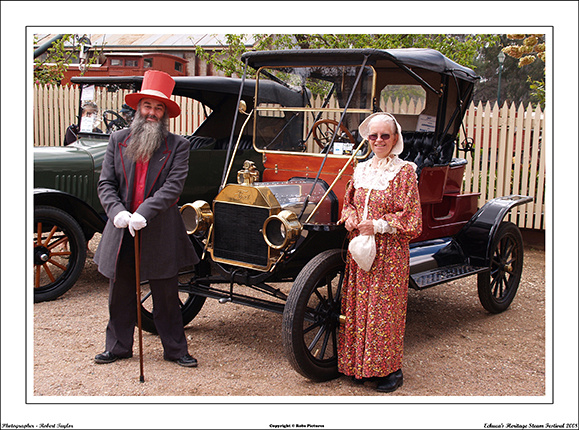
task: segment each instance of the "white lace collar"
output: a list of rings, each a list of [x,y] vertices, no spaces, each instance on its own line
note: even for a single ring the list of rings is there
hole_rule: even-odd
[[[382,159],[375,157],[365,162],[359,163],[354,172],[354,188],[360,188],[382,190],[386,190],[390,182],[394,178],[404,165],[411,164],[416,171],[416,164],[402,160],[396,155],[391,155]]]

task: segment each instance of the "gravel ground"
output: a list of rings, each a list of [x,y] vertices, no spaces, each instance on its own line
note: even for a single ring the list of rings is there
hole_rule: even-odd
[[[367,402],[395,402],[397,397],[407,397],[406,402],[413,402],[421,396],[463,396],[460,401],[476,402],[476,396],[532,396],[538,403],[546,393],[545,356],[545,252],[541,246],[526,246],[523,277],[515,300],[506,312],[496,315],[487,313],[478,300],[475,276],[422,291],[410,290],[405,341],[404,386],[388,395],[375,392],[372,382],[356,386],[347,376],[323,383],[315,383],[305,379],[294,371],[283,354],[280,315],[233,304],[222,304],[209,298],[199,314],[185,329],[191,354],[199,360],[199,367],[191,370],[163,360],[161,343],[157,336],[144,332],[144,383],[139,382],[138,338],[135,338],[134,357],[107,365],[94,365],[93,357],[104,350],[104,333],[107,321],[107,280],[97,272],[95,264],[89,259],[80,279],[72,289],[56,301],[34,304],[34,341],[33,396],[41,403],[44,396],[57,396],[57,402],[75,403],[78,396],[107,396],[105,402],[132,402],[135,398],[124,396],[196,396],[177,398],[173,397],[168,401],[181,403],[258,402],[269,399],[246,396],[274,396],[277,401],[295,401],[292,396],[338,396],[333,399],[359,402],[362,395]],[[102,402],[103,398],[82,398],[86,401]],[[328,402],[326,397],[319,397],[310,402]],[[96,244],[94,238],[89,247],[94,251]]]
[[[95,264],[89,259],[80,280],[70,291],[56,300],[34,304],[34,396],[381,396],[371,384],[356,385],[344,377],[325,383],[310,382],[295,372],[285,358],[281,344],[281,315],[233,304],[222,304],[209,298],[199,314],[185,329],[191,354],[199,360],[199,368],[187,369],[163,360],[161,343],[157,336],[144,332],[144,363],[146,384],[139,383],[138,338],[135,339],[135,357],[108,365],[93,364],[94,355],[104,350],[104,332],[107,321],[107,280],[97,272]],[[410,290],[405,341],[404,386],[390,396],[543,396],[545,392],[545,290],[544,252],[539,248],[526,247],[523,277],[517,296],[508,311],[498,315],[490,315],[480,305],[476,290],[476,276],[421,291]],[[94,238],[90,245],[93,250],[96,244]]]

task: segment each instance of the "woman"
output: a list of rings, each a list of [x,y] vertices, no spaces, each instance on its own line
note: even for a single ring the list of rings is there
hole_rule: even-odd
[[[360,235],[375,235],[376,257],[367,271],[361,268],[349,251],[343,288],[342,309],[347,321],[340,327],[338,343],[338,361],[339,371],[359,382],[372,378],[378,380],[377,390],[381,392],[393,392],[403,384],[402,361],[409,274],[409,241],[421,233],[421,210],[414,164],[402,160],[397,156],[404,150],[400,126],[392,115],[385,113],[375,113],[364,120],[359,129],[361,136],[368,140],[375,157],[358,165],[346,192],[341,220],[350,234],[350,239]],[[367,217],[363,215],[367,205]]]

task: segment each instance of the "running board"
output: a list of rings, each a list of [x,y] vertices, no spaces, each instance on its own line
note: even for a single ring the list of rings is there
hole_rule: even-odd
[[[488,268],[482,267],[477,267],[466,264],[459,264],[455,265],[446,266],[410,275],[416,289],[423,289],[478,273],[488,271]]]

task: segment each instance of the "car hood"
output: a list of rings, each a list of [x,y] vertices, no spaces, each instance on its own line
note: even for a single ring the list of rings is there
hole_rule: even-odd
[[[100,167],[107,145],[107,141],[101,141],[97,143],[93,142],[88,143],[81,140],[68,146],[60,147],[34,147],[34,167],[35,175],[41,172],[45,172],[49,171],[58,174],[90,174],[94,171],[95,167]],[[52,184],[37,184],[35,180],[35,186],[49,186]]]

